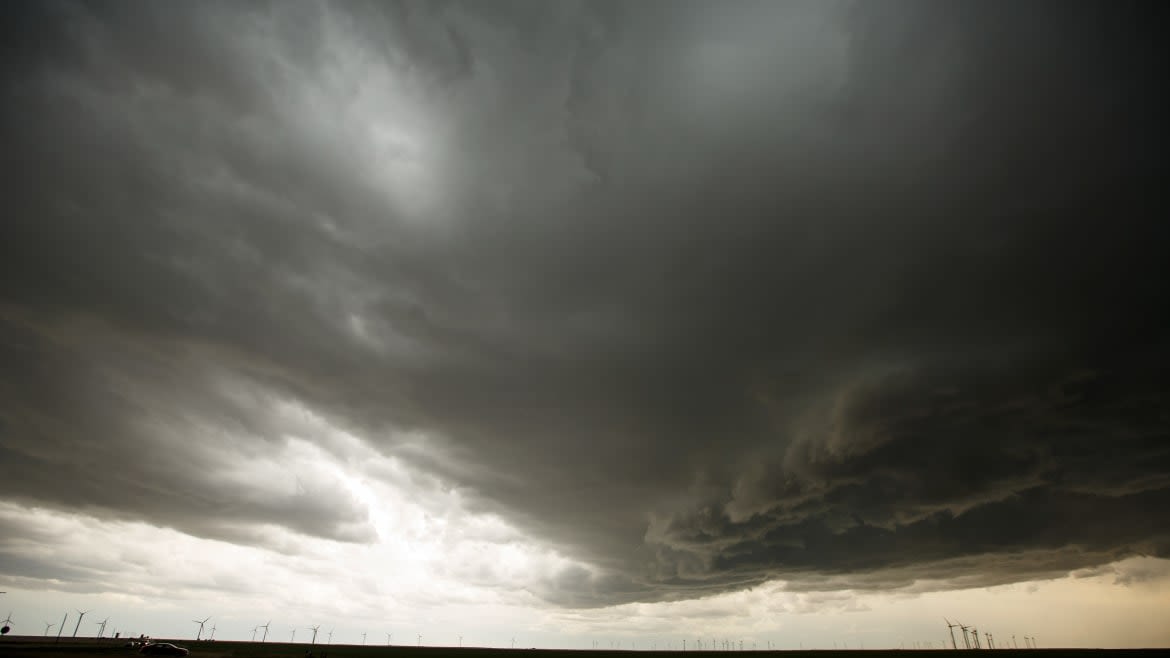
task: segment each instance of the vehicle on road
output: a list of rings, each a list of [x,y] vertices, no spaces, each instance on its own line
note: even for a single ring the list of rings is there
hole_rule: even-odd
[[[176,656],[188,656],[189,650],[170,643],[157,642],[143,646],[138,653],[145,655]]]

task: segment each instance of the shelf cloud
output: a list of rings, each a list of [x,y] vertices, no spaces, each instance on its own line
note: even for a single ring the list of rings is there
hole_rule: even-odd
[[[0,169],[5,183],[0,242],[0,495],[7,503],[164,527],[190,535],[296,553],[288,534],[358,545],[378,541],[369,505],[344,476],[374,453],[410,465],[403,492],[458,491],[468,514],[494,515],[567,560],[520,584],[548,604],[577,608],[695,598],[783,581],[793,591],[1005,584],[1097,567],[1137,555],[1170,557],[1170,464],[1165,196],[1161,188],[1166,114],[1154,7],[1128,3],[1041,3],[657,2],[535,3],[25,3],[4,7]],[[39,567],[13,552],[0,565],[31,578]],[[34,536],[36,527],[5,517],[13,533]]]

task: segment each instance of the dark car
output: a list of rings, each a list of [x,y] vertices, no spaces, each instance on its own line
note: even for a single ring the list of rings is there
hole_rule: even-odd
[[[140,654],[149,655],[182,656],[187,656],[189,653],[188,649],[168,643],[153,643],[142,647],[139,652]]]

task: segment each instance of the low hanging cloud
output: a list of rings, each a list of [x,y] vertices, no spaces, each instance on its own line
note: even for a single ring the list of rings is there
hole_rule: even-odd
[[[413,464],[420,498],[433,480],[461,492],[470,511],[498,516],[573,562],[524,586],[546,601],[572,607],[693,598],[779,580],[795,590],[888,589],[936,579],[940,587],[1006,583],[1103,565],[1134,554],[1170,557],[1168,417],[1165,228],[1159,172],[1165,144],[1154,29],[1143,8],[1087,3],[1004,7],[978,3],[408,3],[153,4],[59,2],[5,8],[2,118],[4,201],[0,261],[0,497],[9,502],[161,525],[194,535],[290,550],[270,529],[358,544],[375,541],[368,508],[325,463],[354,464],[362,446]]]

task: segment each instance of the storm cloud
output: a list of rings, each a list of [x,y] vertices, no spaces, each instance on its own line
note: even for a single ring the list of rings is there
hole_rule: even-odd
[[[0,272],[0,498],[25,506],[85,511],[245,544],[273,545],[271,528],[350,543],[372,540],[364,505],[313,456],[353,457],[346,436],[401,459],[580,564],[527,588],[564,607],[685,599],[782,580],[795,590],[907,587],[926,578],[961,586],[1008,583],[1105,564],[1135,554],[1170,556],[1170,399],[1164,163],[1163,10],[1131,3],[745,2],[27,3],[4,7]],[[296,453],[296,468],[279,467],[271,455]]]

